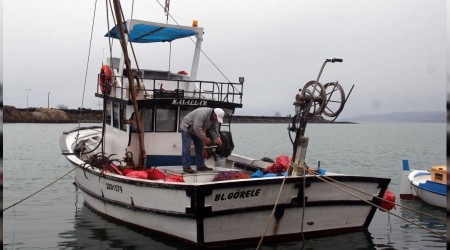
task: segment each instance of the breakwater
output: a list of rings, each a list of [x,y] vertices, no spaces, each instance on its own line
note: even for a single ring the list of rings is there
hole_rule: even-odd
[[[16,108],[12,106],[3,106],[3,122],[6,123],[76,123],[80,122],[85,123],[98,123],[102,121],[103,114],[103,110],[97,110],[85,109],[81,110],[75,109],[67,109],[63,110],[50,108],[30,108],[26,109],[20,108]],[[288,116],[284,117],[280,116],[249,116],[233,115],[231,118],[231,123],[284,123],[288,124],[292,121],[292,117]],[[309,121],[312,123],[328,123],[328,121],[319,118]],[[224,118],[224,122],[229,122],[231,117],[227,115]]]
[[[23,109],[5,105],[3,108],[3,122],[6,123],[76,123],[80,122],[87,123],[97,123],[102,121],[103,113],[101,110],[97,110],[85,109],[81,110],[71,109],[64,110],[49,108],[33,108]]]

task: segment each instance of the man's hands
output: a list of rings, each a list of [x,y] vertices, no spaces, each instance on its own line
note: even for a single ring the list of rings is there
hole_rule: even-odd
[[[211,143],[211,139],[207,137],[204,139],[204,144],[206,145],[210,145]],[[219,146],[223,145],[222,144],[222,142],[220,138],[216,138],[218,139],[215,139],[215,144]]]

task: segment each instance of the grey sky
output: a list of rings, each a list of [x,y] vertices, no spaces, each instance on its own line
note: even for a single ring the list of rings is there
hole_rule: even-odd
[[[356,85],[342,116],[346,117],[365,114],[375,114],[399,111],[445,111],[447,87],[446,27],[448,7],[445,0],[339,0],[246,1],[240,0],[191,1],[171,0],[171,13],[181,25],[190,25],[193,19],[199,19],[199,25],[205,28],[203,49],[231,81],[238,81],[239,75],[246,78],[244,90],[244,108],[236,114],[255,115],[272,115],[277,111],[284,115],[292,114],[294,110],[292,103],[297,90],[310,80],[314,80],[324,59],[336,57],[343,58],[345,63],[327,65],[321,83],[339,80],[347,92],[352,84]],[[64,0],[4,0],[3,5],[3,60],[4,104],[19,107],[26,107],[26,89],[29,89],[29,107],[47,107],[47,93],[50,92],[50,107],[65,103],[70,108],[78,108],[81,104],[94,1]],[[95,109],[100,102],[93,94],[96,88],[96,75],[107,52],[107,40],[102,36],[107,32],[104,1],[98,1],[97,12],[84,106]],[[168,45],[164,44],[149,52],[144,52],[143,46],[138,46],[140,68],[153,67],[160,69],[168,69]],[[135,0],[134,18],[160,22],[165,22],[165,16],[156,1]],[[173,71],[190,70],[192,43],[173,42],[171,67]],[[198,80],[226,81],[202,56]],[[123,1],[125,13],[129,16],[131,11],[130,1]]]

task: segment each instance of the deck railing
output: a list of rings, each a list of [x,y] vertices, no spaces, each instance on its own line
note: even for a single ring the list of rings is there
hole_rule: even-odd
[[[139,83],[137,87],[135,78],[135,88],[139,88],[137,96],[137,100],[166,98],[211,100],[236,104],[242,104],[243,87],[243,83],[222,82],[208,81],[192,81],[182,79],[178,80],[160,79],[144,78],[139,78]],[[129,94],[128,85],[128,79],[125,77],[114,77],[114,83],[109,94],[114,97],[126,100],[131,99]],[[101,95],[100,84],[97,84],[97,93]],[[100,73],[98,76],[98,83],[100,79]]]

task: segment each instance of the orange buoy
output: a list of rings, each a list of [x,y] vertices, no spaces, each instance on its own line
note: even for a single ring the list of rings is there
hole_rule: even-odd
[[[102,65],[100,73],[99,80],[100,89],[103,94],[110,94],[112,82],[112,72],[109,66],[107,65]]]
[[[383,199],[381,203],[381,207],[389,211],[393,208],[395,208],[395,197],[394,193],[391,192],[389,188],[388,188],[385,193],[383,197]]]

